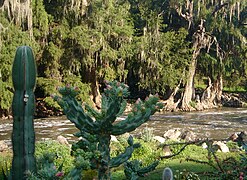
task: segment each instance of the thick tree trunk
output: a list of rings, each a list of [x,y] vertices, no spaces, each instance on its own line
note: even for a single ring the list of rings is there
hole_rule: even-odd
[[[223,87],[223,84],[222,75],[218,75],[217,79],[212,83],[210,78],[208,78],[209,80],[207,88],[205,90],[202,95],[201,100],[201,104],[199,106],[203,108],[201,109],[207,109],[216,107],[221,106],[221,99]]]
[[[199,56],[201,49],[208,47],[210,47],[212,37],[206,34],[205,31],[204,25],[204,21],[205,20],[201,19],[201,23],[198,27],[200,28],[193,34],[193,49],[194,49],[191,62],[189,68],[188,76],[187,80],[185,84],[185,90],[182,99],[181,109],[185,111],[190,111],[195,109],[190,105],[191,100],[192,102],[193,93],[195,92],[194,87],[194,78],[196,70],[197,62],[197,57]]]
[[[182,99],[181,109],[185,111],[190,111],[194,109],[190,104],[190,103],[192,99],[194,91],[195,93],[194,86],[194,79],[196,67],[197,62],[196,58],[198,53],[200,52],[197,52],[193,54],[193,57],[190,65],[188,74],[188,78],[186,82],[184,93]]]
[[[171,94],[168,99],[163,102],[164,107],[163,110],[168,111],[176,111],[178,107],[178,105],[181,101],[181,99],[178,99],[175,103],[175,97],[178,91],[182,81],[182,79],[176,87]]]
[[[217,79],[214,86],[216,90],[216,100],[217,104],[221,104],[221,100],[223,88],[223,78],[221,73],[220,75],[218,75]]]
[[[101,108],[101,97],[99,89],[99,84],[97,78],[96,72],[96,68],[94,67],[92,67],[89,73],[89,78],[90,76],[89,80],[91,85],[91,92],[93,97],[92,99],[95,104],[97,108]]]

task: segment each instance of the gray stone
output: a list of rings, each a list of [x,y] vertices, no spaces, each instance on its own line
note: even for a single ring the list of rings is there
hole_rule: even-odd
[[[216,141],[212,144],[218,146],[220,151],[222,152],[226,152],[224,153],[229,152],[229,149],[226,144],[220,141]]]
[[[165,138],[173,140],[179,140],[179,138],[182,133],[180,130],[181,129],[171,129],[167,131],[166,132],[164,135]]]
[[[190,131],[186,130],[188,131],[184,131],[181,135],[180,137],[182,137],[180,138],[188,142],[190,141],[194,141],[198,138],[197,137],[194,132]]]
[[[161,143],[164,143],[165,142],[165,138],[164,138],[160,136],[154,136],[153,139]]]
[[[60,134],[57,138],[57,140],[60,144],[65,145],[69,147],[71,147],[71,145],[70,145],[65,137],[61,135]]]
[[[164,146],[162,150],[163,150],[163,155],[165,156],[169,156],[173,154],[170,149],[170,147],[166,145],[167,146]]]
[[[202,144],[202,148],[207,149],[208,147],[206,143],[205,142]]]

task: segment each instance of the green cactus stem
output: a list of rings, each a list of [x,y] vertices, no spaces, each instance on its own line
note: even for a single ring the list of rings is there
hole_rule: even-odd
[[[111,135],[120,135],[134,130],[138,127],[144,123],[149,120],[149,117],[162,107],[158,102],[158,97],[154,96],[151,96],[144,101],[138,100],[135,105],[132,112],[128,116],[126,119],[119,122],[115,122],[117,118],[122,115],[126,107],[127,103],[125,98],[129,95],[128,88],[125,84],[115,81],[106,83],[106,88],[102,97],[101,111],[96,110],[86,104],[84,109],[76,100],[76,96],[79,89],[68,86],[58,89],[62,97],[56,96],[54,98],[59,104],[63,108],[64,112],[69,120],[75,124],[75,126],[81,131],[77,135],[81,134],[86,133],[93,135],[96,139],[93,144],[97,144],[95,151],[99,151],[100,155],[98,159],[93,162],[99,163],[94,167],[98,167],[98,176],[99,180],[110,179],[110,167],[116,167],[125,162],[130,158],[132,153],[138,146],[137,144],[133,144],[133,138],[131,137],[128,139],[129,147],[126,148],[125,152],[116,157],[112,158],[110,156],[110,143]]]
[[[140,177],[145,177],[147,174],[148,173],[152,171],[156,168],[159,163],[159,161],[156,161],[149,165],[150,166],[142,167],[142,166],[141,162],[137,160],[132,160],[134,161],[127,161],[124,165],[124,169],[125,167],[124,171],[127,179],[130,180],[136,180]]]
[[[26,178],[26,172],[28,171],[35,172],[36,168],[36,164],[34,155],[35,147],[35,137],[33,117],[34,113],[35,100],[34,93],[34,89],[36,81],[36,67],[34,58],[33,53],[31,48],[27,46],[22,46],[17,49],[13,65],[12,72],[12,77],[14,89],[14,94],[12,106],[13,114],[13,130],[12,134],[13,156],[11,172],[11,178],[14,180],[21,180]]]

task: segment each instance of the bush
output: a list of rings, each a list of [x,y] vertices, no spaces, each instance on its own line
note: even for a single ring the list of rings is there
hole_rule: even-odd
[[[158,148],[158,144],[155,142],[146,142],[140,139],[135,140],[135,141],[140,143],[141,145],[141,147],[136,149],[135,150],[132,155],[131,159],[129,160],[134,160],[136,159],[141,160],[143,166],[147,166],[155,161],[159,158],[162,153],[162,149],[160,148]]]
[[[47,141],[40,141],[36,143],[36,149],[35,154],[38,160],[40,158],[45,154],[49,153],[51,154],[55,153],[56,157],[54,160],[54,163],[56,167],[59,167],[62,163],[63,165],[63,171],[66,173],[70,171],[73,166],[73,162],[74,158],[70,155],[70,148],[55,141],[49,140]]]
[[[7,175],[9,173],[11,165],[12,158],[12,154],[9,152],[1,152],[0,155],[0,179],[4,179],[4,175]]]

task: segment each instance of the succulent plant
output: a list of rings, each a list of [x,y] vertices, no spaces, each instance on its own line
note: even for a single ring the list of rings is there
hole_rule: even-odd
[[[22,46],[17,49],[13,65],[12,71],[12,75],[14,90],[14,94],[12,106],[13,114],[13,130],[12,134],[13,156],[11,172],[11,178],[15,180],[20,180],[25,179],[26,173],[28,171],[35,172],[36,168],[36,163],[34,155],[35,147],[35,137],[33,117],[35,104],[34,89],[36,81],[36,67],[34,58],[33,53],[31,48],[27,46]]]
[[[141,161],[137,160],[132,160],[134,161],[127,161],[124,165],[124,169],[125,167],[124,171],[127,179],[130,180],[136,180],[140,177],[145,177],[147,174],[148,173],[154,170],[159,163],[159,161],[156,161],[149,165],[150,166],[142,167],[142,165]]]
[[[76,145],[78,147],[91,149],[90,146],[94,146],[95,152],[99,152],[99,155],[97,159],[93,161],[92,166],[98,168],[98,179],[110,179],[110,168],[119,166],[130,158],[135,148],[137,148],[141,145],[133,143],[133,137],[129,137],[128,142],[129,145],[123,153],[113,158],[110,157],[110,143],[111,135],[121,135],[127,132],[131,132],[144,123],[149,120],[149,117],[162,107],[158,102],[158,96],[151,96],[144,101],[144,102],[139,99],[137,100],[131,113],[122,121],[116,121],[117,117],[122,116],[127,104],[125,99],[129,94],[127,85],[114,81],[112,82],[106,82],[106,87],[102,96],[101,111],[97,110],[87,105],[83,108],[81,105],[76,99],[78,93],[78,89],[73,87],[67,86],[59,89],[59,93],[63,96],[55,96],[54,99],[59,103],[67,117],[80,131],[77,135],[78,137],[82,137],[82,141]]]

